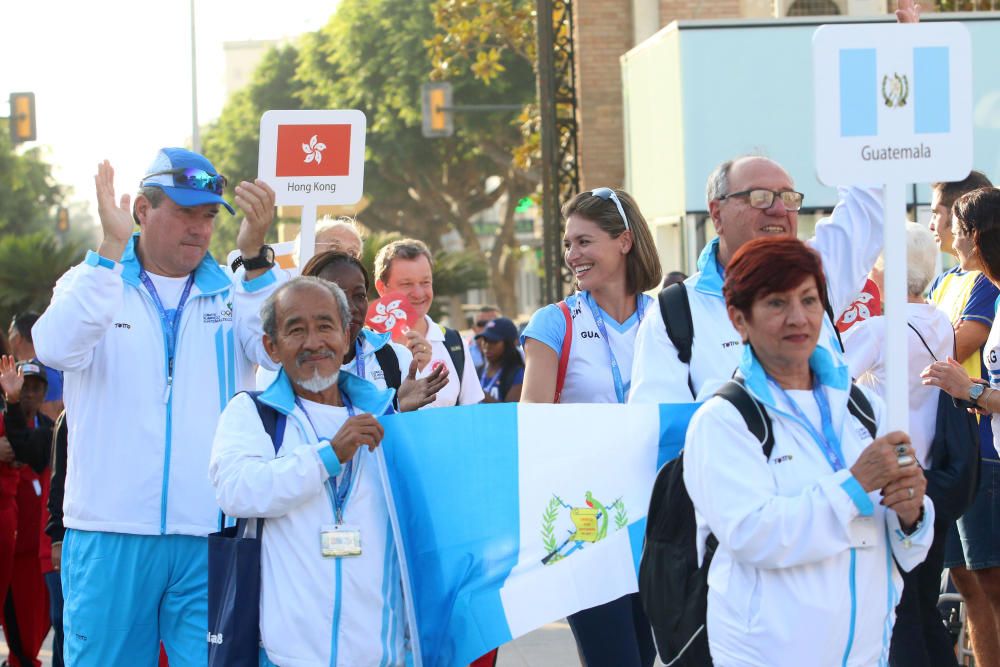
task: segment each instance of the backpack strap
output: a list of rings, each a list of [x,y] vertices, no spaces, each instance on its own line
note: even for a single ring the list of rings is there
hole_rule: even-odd
[[[259,400],[260,391],[253,391],[251,392],[244,392],[253,400],[262,424],[269,437],[271,438],[276,456],[281,446],[287,420],[287,416],[270,406],[265,404]]]
[[[658,295],[658,300],[661,314],[667,334],[677,350],[679,360],[688,367],[688,385],[693,398],[697,396],[691,376],[690,364],[692,353],[694,331],[689,299],[685,285],[681,283],[675,283],[661,290]]]
[[[387,387],[398,390],[401,384],[402,378],[399,360],[389,343],[374,351],[375,356],[384,375],[384,379]]]
[[[463,376],[465,364],[465,346],[460,334],[457,330],[440,326],[444,335],[444,343],[455,368],[461,390],[461,381]]]
[[[841,354],[842,353],[846,352],[840,331],[836,325],[837,321],[828,297],[825,309],[826,314],[832,324],[839,346]]]
[[[731,403],[737,409],[744,420],[748,428],[761,444],[765,458],[769,459],[775,443],[771,420],[766,410],[749,392],[746,388],[744,379],[738,373],[734,378],[724,384],[715,394]]]
[[[858,385],[852,384],[849,397],[848,408],[850,413],[862,423],[873,439],[876,437],[877,428],[877,424],[872,406],[870,402]]]
[[[557,371],[555,392],[553,403],[559,403],[564,385],[572,343],[573,335],[573,326],[572,317],[567,301],[563,300],[556,304],[563,314],[565,321],[565,331],[559,357],[559,362]]]

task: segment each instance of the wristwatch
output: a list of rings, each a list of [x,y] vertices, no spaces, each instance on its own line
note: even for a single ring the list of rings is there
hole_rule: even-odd
[[[247,259],[241,256],[237,257],[233,262],[231,266],[233,273],[242,265],[248,271],[263,269],[269,269],[275,265],[275,254],[273,248],[269,245],[263,245],[258,256]]]
[[[972,403],[978,407],[978,400],[984,392],[986,388],[986,386],[982,384],[976,383],[969,387],[969,396]]]

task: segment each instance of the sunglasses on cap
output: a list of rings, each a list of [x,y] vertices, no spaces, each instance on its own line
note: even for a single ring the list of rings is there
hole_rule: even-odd
[[[591,191],[591,195],[599,198],[605,201],[611,200],[615,205],[624,223],[626,232],[630,230],[630,224],[619,199],[613,190],[607,187],[601,187]]]
[[[143,186],[147,180],[156,176],[165,175],[173,175],[173,187],[178,187],[209,192],[218,195],[222,194],[227,183],[226,178],[220,174],[212,174],[202,169],[194,168],[181,168],[148,174],[142,180]]]

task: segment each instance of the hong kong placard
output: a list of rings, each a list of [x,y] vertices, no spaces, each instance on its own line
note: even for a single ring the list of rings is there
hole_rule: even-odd
[[[970,38],[964,24],[952,22],[929,22],[921,24],[852,24],[820,26],[813,37],[816,154],[818,179],[829,185],[903,183],[957,180],[964,178],[972,167],[972,71]]]
[[[359,110],[269,110],[261,118],[258,174],[275,189],[277,205],[334,204],[354,204],[362,198],[365,147],[366,117]]]

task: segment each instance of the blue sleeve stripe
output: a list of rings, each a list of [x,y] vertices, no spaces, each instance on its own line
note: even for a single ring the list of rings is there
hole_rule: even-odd
[[[984,323],[988,325],[992,325],[994,319],[989,317],[979,315],[969,314],[963,314],[959,320],[966,321],[978,321]]]
[[[323,447],[318,450],[320,458],[330,477],[335,477],[341,471],[341,464],[337,458],[336,454],[333,449],[332,445]]]
[[[89,250],[86,256],[85,261],[86,264],[96,267],[101,267],[109,269],[114,269],[115,265],[115,261],[102,256],[93,250]]]
[[[259,276],[248,281],[244,276],[243,285],[247,292],[253,292],[264,288],[276,282],[276,278],[273,269],[272,269]]]
[[[855,477],[850,476],[841,484],[841,488],[845,491],[854,503],[862,516],[872,516],[874,512],[874,504],[868,495]]]

